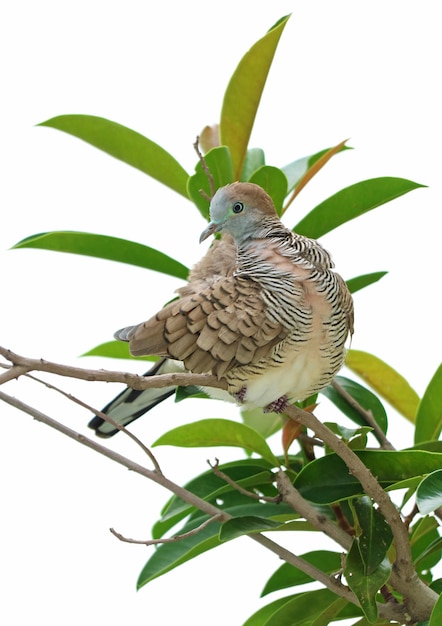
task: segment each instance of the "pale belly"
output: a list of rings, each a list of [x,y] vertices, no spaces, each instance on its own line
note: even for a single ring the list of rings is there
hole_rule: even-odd
[[[319,389],[325,386],[333,376],[328,374],[329,368],[328,359],[323,357],[317,352],[305,349],[290,355],[282,365],[269,367],[264,373],[249,378],[246,386],[247,390],[244,397],[242,405],[248,409],[265,407],[284,395],[291,401],[303,400]]]

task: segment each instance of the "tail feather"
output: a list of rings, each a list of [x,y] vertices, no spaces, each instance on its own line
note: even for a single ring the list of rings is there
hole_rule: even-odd
[[[121,425],[126,426],[140,417],[161,402],[175,393],[176,386],[155,389],[135,390],[128,387],[119,394],[102,409],[102,412]],[[164,358],[156,362],[151,369],[149,369],[143,376],[151,376],[182,371],[182,363]],[[97,436],[105,438],[111,437],[117,433],[118,429],[97,414],[88,424],[89,428],[94,429]]]

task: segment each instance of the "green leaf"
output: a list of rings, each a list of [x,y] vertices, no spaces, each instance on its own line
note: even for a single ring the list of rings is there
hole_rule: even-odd
[[[175,402],[180,402],[186,399],[191,398],[203,398],[207,399],[211,397],[206,394],[207,393],[202,392],[200,388],[196,386],[190,385],[185,387],[179,386],[176,388],[175,397]]]
[[[249,140],[257,111],[266,80],[280,37],[290,16],[286,16],[280,20],[265,36],[255,43],[252,47],[242,58],[232,76],[225,92],[220,119],[220,138],[221,144],[228,146],[232,156],[234,180],[239,180],[245,159]]]
[[[426,515],[442,506],[442,468],[431,473],[422,480],[416,491],[416,503],[421,514]]]
[[[338,598],[334,593],[327,589],[320,589],[307,592],[293,596],[289,601],[285,603],[276,611],[274,611],[270,618],[264,622],[265,626],[305,626],[310,625],[327,613],[330,607],[334,605]],[[350,613],[349,617],[361,615],[359,608],[355,607],[350,609]],[[340,614],[347,605],[345,601],[339,604],[339,612]],[[244,626],[249,626],[247,621]]]
[[[219,536],[221,541],[226,541],[245,535],[267,531],[271,530],[280,529],[283,524],[280,522],[257,516],[249,516],[236,517],[223,523],[221,527]]]
[[[426,390],[417,410],[415,436],[415,443],[419,443],[425,441],[437,440],[441,432],[442,424],[442,363],[435,373]]]
[[[287,180],[283,172],[279,169],[275,167],[264,165],[251,176],[250,181],[262,187],[271,197],[278,215],[281,215],[283,202],[287,194]]]
[[[370,285],[378,281],[389,272],[384,271],[380,271],[355,277],[346,281],[348,289],[352,293],[354,293],[365,287]]]
[[[328,504],[343,499],[358,495],[363,495],[363,490],[358,480],[348,472],[348,468],[342,459],[335,454],[329,454],[307,464],[299,473],[294,481],[294,485],[307,500],[321,504]],[[442,454],[417,450],[392,451],[381,450],[359,450],[354,452],[377,479],[382,487],[386,488],[409,478],[425,475],[440,468],[442,464]]]
[[[314,620],[310,622],[310,626],[329,626],[331,622],[337,619],[341,620],[343,611],[350,605],[344,598],[338,597],[334,601],[326,607],[316,616]]]
[[[156,271],[186,280],[189,272],[188,268],[174,259],[159,251],[142,244],[118,238],[103,235],[71,231],[55,231],[39,234],[25,238],[13,246],[14,249],[23,248],[35,248],[89,256],[121,262]]]
[[[378,509],[374,508],[372,501],[366,496],[360,498],[356,498],[352,503],[353,512],[356,517],[360,534],[358,534],[357,539],[358,547],[364,568],[364,575],[368,576],[375,572],[376,569],[385,559],[393,537],[391,529],[383,516]]]
[[[241,408],[241,417],[244,423],[260,434],[265,439],[282,429],[283,423],[281,415],[273,412],[265,413],[260,408],[247,410]]]
[[[98,345],[84,353],[80,356],[95,356],[130,360],[151,361],[155,361],[159,358],[155,356],[135,357],[130,354],[128,342],[116,341],[110,341]]]
[[[345,577],[349,586],[357,597],[364,613],[369,622],[375,623],[377,619],[376,595],[379,589],[386,583],[389,578],[391,570],[391,565],[387,558],[370,574],[365,573],[365,565],[362,559],[357,538],[355,538],[346,560],[346,566],[344,572]]]
[[[436,564],[440,562],[441,555],[442,539],[439,535],[438,527],[438,523],[433,516],[426,516],[418,520],[413,526],[411,530],[410,543],[414,565],[417,572],[425,576]]]
[[[268,580],[261,594],[263,596],[278,590],[294,586],[305,584],[314,580],[311,577],[292,565],[285,563],[277,569]],[[341,556],[339,553],[323,550],[313,551],[300,555],[302,559],[329,575],[339,571],[341,567]]]
[[[186,187],[188,175],[181,165],[163,148],[137,132],[115,122],[96,116],[75,114],[58,116],[43,122],[38,126],[50,127],[70,134],[81,139],[118,159],[138,169],[187,198],[187,191]]]
[[[366,352],[355,350],[348,350],[346,358],[345,365],[365,381],[382,397],[386,400],[400,413],[408,419],[413,422],[416,414],[419,402],[419,396],[404,378],[390,366],[377,357]]]
[[[181,447],[196,447],[229,446],[240,447],[258,454],[278,468],[279,460],[274,456],[264,438],[247,425],[228,420],[215,418],[200,420],[196,422],[180,426],[162,435],[152,446],[169,445]]]
[[[386,434],[388,425],[386,412],[382,404],[376,395],[361,385],[343,376],[335,376],[335,383],[351,396],[364,410],[371,411],[373,417],[385,434]],[[362,414],[334,387],[331,384],[320,392],[324,395],[348,417],[357,424],[365,427],[367,423]]]
[[[246,155],[240,180],[244,182],[249,181],[254,172],[260,168],[265,165],[265,156],[264,151],[260,148],[251,148],[253,149],[248,149]]]
[[[362,181],[341,190],[321,203],[309,212],[293,229],[297,233],[316,239],[331,231],[344,223],[361,215],[410,191],[425,186],[402,178],[381,177]]]
[[[440,596],[435,605],[433,609],[430,617],[429,626],[440,626],[441,623],[442,625],[442,596]]]
[[[282,598],[278,599],[262,607],[246,620],[242,626],[264,626],[268,623],[268,619],[287,603],[289,603],[292,598],[292,596]]]
[[[229,148],[225,146],[221,146],[212,149],[204,155],[204,159],[212,177],[215,190],[234,181],[233,174],[233,167]],[[195,168],[195,174],[188,179],[187,190],[189,196],[197,207],[202,215],[205,219],[209,219],[209,201],[202,195],[201,190],[209,197],[211,197],[211,192],[209,180],[201,162],[198,162]]]

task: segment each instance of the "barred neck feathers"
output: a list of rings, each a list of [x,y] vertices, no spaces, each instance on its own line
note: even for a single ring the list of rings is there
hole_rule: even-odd
[[[259,250],[264,248],[289,259],[293,262],[321,270],[333,267],[329,254],[315,241],[294,233],[284,226],[278,216],[271,199],[265,191],[257,185],[250,183],[241,183],[237,182],[218,189],[211,202],[210,209],[211,222],[201,236],[201,241],[216,232],[228,233],[234,238],[240,257],[248,253],[257,260],[259,259]]]

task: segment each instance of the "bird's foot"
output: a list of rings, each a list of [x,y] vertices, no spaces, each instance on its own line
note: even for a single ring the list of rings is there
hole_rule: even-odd
[[[243,386],[239,391],[233,394],[234,397],[236,401],[240,404],[242,404],[244,401],[247,390],[247,386]]]
[[[266,413],[274,412],[275,413],[282,413],[286,409],[289,404],[288,398],[284,395],[279,398],[263,408],[263,412]]]

